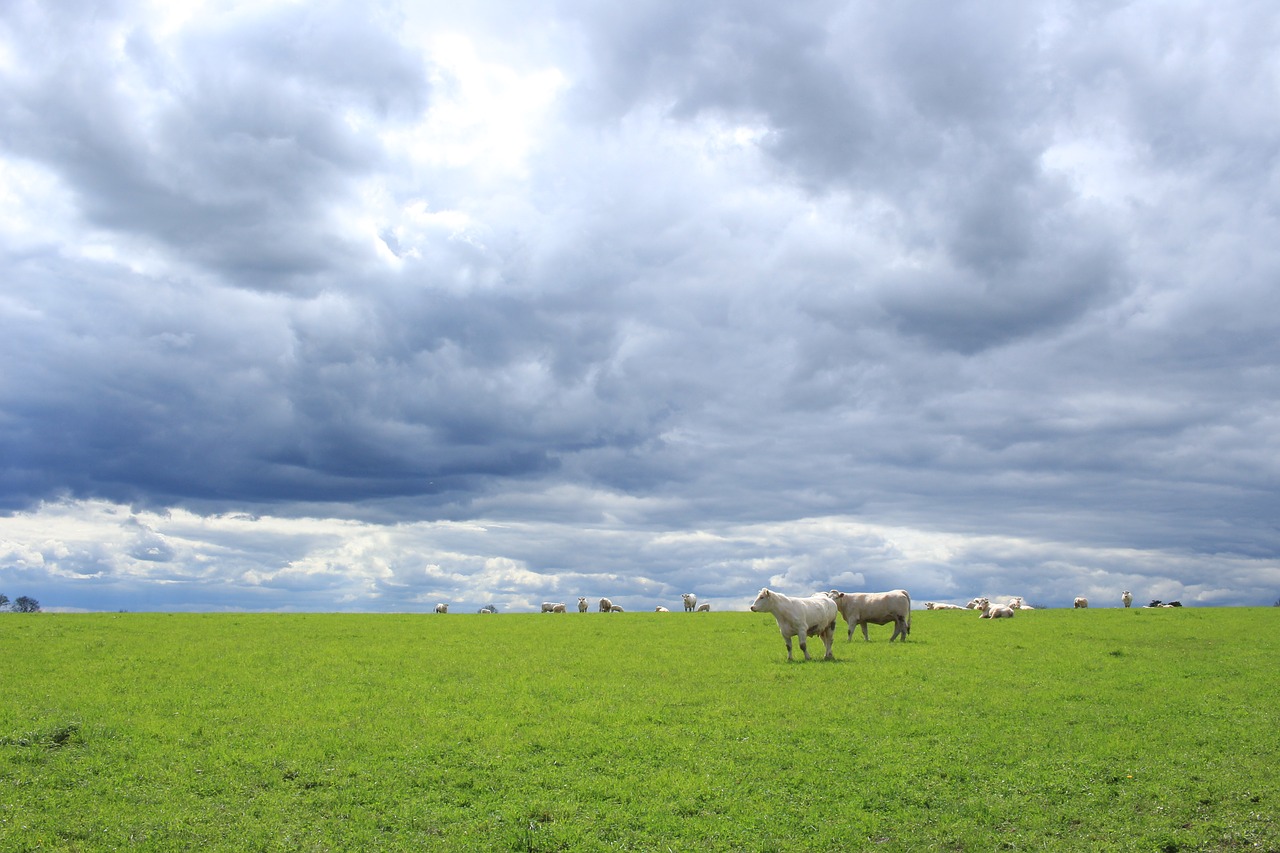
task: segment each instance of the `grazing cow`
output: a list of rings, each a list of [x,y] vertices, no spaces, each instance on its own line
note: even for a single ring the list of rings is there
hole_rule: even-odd
[[[1074,600],[1074,608],[1079,609],[1087,609],[1089,605],[1087,598],[1083,597],[1076,597]]]
[[[610,612],[618,613],[625,612],[621,606],[617,605],[611,605],[609,611]]]
[[[703,603],[697,606],[697,612],[711,612],[711,605],[708,603]]]
[[[769,612],[773,614],[786,645],[788,662],[792,660],[792,636],[798,637],[805,660],[811,660],[807,647],[806,637],[819,635],[825,644],[825,659],[833,660],[832,646],[838,610],[834,601],[826,595],[818,594],[803,598],[795,598],[763,588],[749,608],[753,612]]]
[[[668,608],[658,605],[660,606],[655,607],[655,612],[662,613],[668,613],[670,612]]]
[[[697,606],[697,599],[696,594],[690,593],[682,594],[682,598],[685,612],[693,612]]]
[[[556,612],[555,609],[558,606],[563,609],[560,611],[563,612],[564,605],[551,602],[543,602],[541,606],[541,613],[547,613]]]
[[[605,613],[610,611],[613,605],[610,599],[606,598],[601,598],[599,602],[599,612]]]
[[[578,612],[583,613],[587,612],[588,608],[588,604],[585,597],[578,597]]]
[[[566,613],[567,611],[566,605],[562,603],[557,603],[553,605],[552,613]]]
[[[444,603],[438,603],[434,609],[435,613],[440,614],[448,614],[448,605]]]
[[[910,631],[910,597],[907,591],[899,589],[893,591],[877,593],[843,593],[833,589],[827,594],[836,604],[839,611],[845,619],[848,626],[848,638],[851,642],[855,627],[861,625],[865,640],[869,640],[867,624],[883,625],[893,621],[894,629],[890,642],[901,636],[904,642]]]
[[[1132,601],[1132,596],[1129,590],[1125,590],[1122,594],[1122,602],[1124,608],[1130,608]]]

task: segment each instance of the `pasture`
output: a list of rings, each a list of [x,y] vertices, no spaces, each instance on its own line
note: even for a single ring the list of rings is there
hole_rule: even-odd
[[[889,625],[849,642],[839,624],[834,662],[788,663],[772,616],[745,612],[455,615],[46,614],[0,617],[0,850],[27,850],[520,850],[906,851],[911,850],[1280,850],[1280,608],[1049,611],[992,622],[967,612],[914,612],[910,641],[889,645]]]

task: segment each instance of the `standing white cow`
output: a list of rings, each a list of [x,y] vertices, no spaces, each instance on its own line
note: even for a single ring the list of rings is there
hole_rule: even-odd
[[[1084,609],[1088,608],[1089,604],[1087,598],[1083,597],[1076,597],[1074,600],[1074,608],[1079,609]]]
[[[613,604],[609,598],[601,598],[599,602],[599,611],[603,613],[610,612],[613,606]]]
[[[867,624],[883,625],[893,621],[894,629],[890,642],[901,636],[904,642],[910,631],[910,596],[906,590],[898,590],[876,593],[845,593],[835,590],[826,593],[836,604],[839,611],[845,619],[848,626],[848,637],[851,642],[855,627],[861,625],[865,640],[869,640]]]
[[[792,637],[797,635],[805,660],[811,660],[807,647],[806,637],[819,635],[825,644],[825,659],[833,661],[832,645],[838,612],[834,601],[822,593],[803,598],[793,598],[763,587],[750,607],[751,612],[769,612],[773,614],[786,645],[788,661],[792,660]]]
[[[438,603],[435,607],[435,613],[440,614],[448,614],[448,604],[444,603]]]
[[[587,599],[584,597],[578,597],[578,612],[583,613],[587,612],[588,606]]]
[[[696,594],[691,593],[682,594],[682,598],[685,612],[693,612],[697,606],[697,598]]]
[[[1124,608],[1130,608],[1132,601],[1132,596],[1130,590],[1124,590],[1122,594],[1122,602]]]

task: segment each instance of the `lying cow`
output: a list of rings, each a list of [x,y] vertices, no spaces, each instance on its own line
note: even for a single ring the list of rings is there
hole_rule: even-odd
[[[694,612],[697,606],[697,599],[696,594],[690,593],[686,593],[681,596],[682,598],[685,612]]]
[[[448,604],[444,603],[438,603],[434,609],[435,613],[440,614],[448,614]]]
[[[792,660],[792,637],[797,636],[806,661],[811,659],[807,649],[806,637],[811,636],[820,636],[825,645],[825,660],[834,660],[832,647],[838,611],[835,602],[826,595],[818,594],[803,598],[795,598],[763,588],[749,608],[753,612],[768,612],[773,614],[786,645],[788,662]]]
[[[711,605],[708,603],[704,603],[697,606],[697,612],[711,612]]]
[[[624,609],[620,606],[615,604],[610,606],[609,612],[619,613],[624,612]]]
[[[1013,618],[1015,614],[1014,608],[1004,605],[998,605],[992,606],[989,601],[985,601],[980,618],[985,619]]]
[[[931,610],[962,610],[966,608],[959,605],[948,603],[925,602],[925,608]]]
[[[660,605],[655,607],[655,612],[662,613],[670,613],[669,609]]]
[[[541,613],[564,612],[565,610],[565,605],[561,603],[543,602],[541,606]]]
[[[883,625],[893,621],[894,629],[890,642],[901,636],[904,642],[910,631],[910,598],[907,591],[899,589],[893,591],[877,593],[845,593],[835,590],[826,593],[836,604],[839,611],[845,619],[848,626],[848,638],[851,642],[855,627],[861,625],[865,640],[869,641],[867,624]]]
[[[1087,609],[1089,605],[1087,598],[1083,597],[1076,597],[1074,600],[1074,608],[1079,609]]]

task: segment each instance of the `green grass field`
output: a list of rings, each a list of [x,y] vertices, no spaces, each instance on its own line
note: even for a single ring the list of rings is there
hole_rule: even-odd
[[[48,614],[0,616],[0,850],[747,850],[751,851],[946,850],[1280,850],[1280,608],[1050,611],[991,622],[968,612],[916,612],[909,643],[889,645],[890,627],[872,628],[872,643],[847,642],[840,624],[835,662],[786,663],[784,645],[769,614],[424,615]]]

